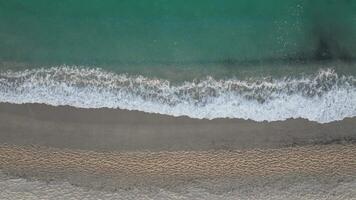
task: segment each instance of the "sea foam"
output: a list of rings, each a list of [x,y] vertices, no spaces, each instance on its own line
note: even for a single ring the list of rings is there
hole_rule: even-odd
[[[331,69],[324,69],[314,74],[296,77],[273,78],[269,77],[264,78],[240,80],[236,78],[224,79],[215,79],[210,77],[200,80],[196,80],[177,83],[172,83],[168,80],[121,74],[105,71],[99,68],[90,68],[71,66],[58,66],[60,67],[45,68],[17,71],[0,72],[0,102],[6,102],[19,104],[26,103],[42,103],[56,106],[61,105],[67,105],[84,108],[116,108],[164,114],[175,116],[187,116],[200,119],[231,118],[250,119],[256,121],[272,121],[285,120],[289,118],[303,118],[321,123],[325,123],[345,119],[343,118],[356,116],[356,79],[352,76],[341,76]]]

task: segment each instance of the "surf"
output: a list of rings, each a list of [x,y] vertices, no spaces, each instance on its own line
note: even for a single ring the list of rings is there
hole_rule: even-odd
[[[228,118],[250,119],[256,121],[279,121],[291,118],[302,118],[321,123],[336,121],[349,117],[356,116],[356,80],[354,76],[339,75],[332,69],[322,69],[315,73],[298,77],[284,77],[280,78],[264,77],[241,80],[236,78],[222,79],[216,79],[209,76],[203,79],[173,83],[168,80],[137,75],[119,74],[98,68],[88,68],[77,66],[64,66],[16,71],[9,70],[0,73],[0,102],[20,104],[29,103],[40,103],[57,106],[66,105],[82,108],[116,108],[177,116],[187,116],[192,118],[205,119]]]

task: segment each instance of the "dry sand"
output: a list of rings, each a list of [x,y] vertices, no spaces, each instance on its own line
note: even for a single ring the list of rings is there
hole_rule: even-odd
[[[0,169],[13,174],[38,177],[50,180],[55,178],[67,180],[78,176],[90,178],[104,177],[123,185],[156,184],[160,186],[201,179],[225,179],[234,178],[283,176],[298,175],[302,176],[351,177],[356,177],[356,144],[330,144],[328,145],[321,145],[272,149],[263,149],[232,151],[185,151],[169,152],[165,151],[159,152],[100,152],[38,147],[0,146]]]

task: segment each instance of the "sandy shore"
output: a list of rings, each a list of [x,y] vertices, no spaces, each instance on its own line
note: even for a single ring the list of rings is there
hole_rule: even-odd
[[[65,106],[57,107],[39,104],[27,104],[19,105],[0,103],[0,143],[18,145],[38,145],[52,147],[106,151],[110,150],[121,151],[139,151],[143,150],[156,151],[193,151],[222,149],[227,150],[251,148],[275,148],[296,145],[331,143],[354,140],[356,136],[356,118],[350,118],[337,122],[322,124],[301,119],[294,119],[278,122],[255,122],[250,120],[228,119],[202,120],[185,117],[174,117],[157,114],[150,114],[137,111],[131,111],[115,109],[82,109]]]
[[[201,120],[184,117],[176,117],[115,109],[80,109],[67,106],[56,107],[38,104],[17,105],[0,103],[0,176],[0,186],[3,190],[0,196],[10,199],[28,195],[26,188],[38,195],[46,199],[49,194],[68,194],[76,191],[81,195],[86,195],[86,191],[76,186],[82,186],[99,191],[109,191],[111,196],[124,196],[136,199],[137,195],[143,195],[145,200],[148,194],[157,199],[156,194],[161,194],[163,199],[174,199],[178,196],[188,195],[186,199],[202,195],[208,199],[234,199],[238,196],[244,199],[326,199],[330,198],[353,199],[356,195],[353,189],[356,182],[356,118],[350,118],[337,122],[322,124],[301,119],[294,119],[278,122],[256,122],[248,120],[230,119]],[[43,181],[58,182],[58,186],[42,185]],[[92,191],[91,198],[102,193]]]
[[[0,169],[11,174],[24,177],[34,177],[46,180],[53,180],[62,179],[79,184],[93,184],[125,186],[136,185],[147,185],[170,186],[194,180],[221,180],[235,178],[243,179],[256,177],[260,179],[274,177],[279,177],[295,175],[299,177],[307,176],[326,177],[356,177],[356,144],[350,144],[346,145],[338,144],[295,147],[273,149],[263,149],[232,151],[185,151],[169,152],[165,151],[159,152],[110,152],[100,153],[93,151],[74,150],[53,148],[8,146],[4,145],[0,146]]]

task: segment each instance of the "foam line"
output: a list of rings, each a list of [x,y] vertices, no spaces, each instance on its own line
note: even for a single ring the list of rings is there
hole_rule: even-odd
[[[188,81],[174,84],[167,80],[113,73],[98,68],[94,69],[72,66],[61,66],[57,67],[17,71],[0,72],[0,102],[21,104],[26,103],[42,103],[56,106],[61,105],[68,105],[83,108],[116,108],[179,116],[187,116],[202,119],[229,118],[250,119],[256,121],[277,121],[292,118],[303,118],[321,123],[336,121],[349,117],[356,116],[356,79],[352,76],[341,76],[331,69],[321,70],[315,74],[297,77],[249,79],[245,80],[233,79],[224,79],[218,80],[208,76],[202,80]]]

